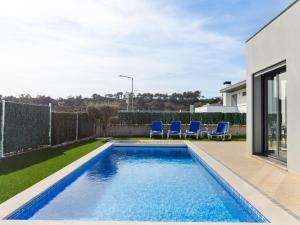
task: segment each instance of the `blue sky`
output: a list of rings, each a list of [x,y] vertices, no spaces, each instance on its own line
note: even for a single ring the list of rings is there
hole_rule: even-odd
[[[56,97],[74,95],[90,96],[94,93],[111,93],[119,91],[127,92],[130,88],[129,81],[118,78],[118,74],[131,75],[135,76],[135,92],[158,92],[162,93],[179,92],[191,90],[201,90],[205,97],[218,96],[223,81],[228,80],[235,82],[245,79],[245,40],[290,4],[292,0],[125,0],[13,0],[1,2],[0,13],[0,25],[1,29],[0,42],[0,94],[9,95],[30,94],[34,96],[38,94]]]

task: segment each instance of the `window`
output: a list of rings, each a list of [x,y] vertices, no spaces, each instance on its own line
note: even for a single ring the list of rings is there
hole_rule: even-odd
[[[231,96],[231,106],[237,106],[237,94],[235,94]]]
[[[246,92],[242,92],[242,96],[246,96]]]

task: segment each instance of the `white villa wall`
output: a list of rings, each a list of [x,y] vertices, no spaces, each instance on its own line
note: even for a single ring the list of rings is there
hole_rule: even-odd
[[[244,94],[242,93],[246,92],[246,88],[245,88],[232,92],[224,92],[223,95],[223,105],[205,105],[201,107],[195,108],[195,112],[214,112],[233,113],[247,113],[247,97],[242,95]],[[237,106],[233,106],[232,101],[232,95],[236,95],[235,94],[237,95]]]
[[[224,92],[222,94],[223,106],[231,106],[231,97],[230,93]]]
[[[239,111],[238,112],[238,107],[234,107],[219,105],[220,106],[212,105],[204,105],[206,106],[199,107],[195,109],[195,112],[201,113],[205,112],[212,113],[216,112],[229,113],[238,113]]]
[[[287,76],[287,99],[288,103],[287,110],[287,166],[289,170],[300,172],[300,144],[299,140],[300,132],[300,104],[298,104],[299,100],[300,74],[300,2],[296,1],[291,7],[262,30],[255,36],[247,42],[247,105],[248,109],[247,114],[247,149],[251,155],[255,146],[253,142],[253,131],[254,127],[253,122],[253,116],[255,112],[253,112],[253,74],[264,69],[283,61],[286,60]]]
[[[240,105],[245,105],[246,103],[246,96],[243,96],[243,92],[246,92],[246,88],[244,89],[243,89],[233,92],[230,93],[231,96],[236,94],[237,96],[237,103],[238,107]],[[232,106],[232,105],[233,104],[229,105]]]
[[[243,96],[243,92],[246,92],[246,88],[231,92],[226,94],[229,96],[229,101],[226,102],[225,106],[230,107],[234,106],[233,105],[231,96],[236,94],[237,96],[237,104],[238,112],[242,113],[246,113],[247,111],[247,97],[245,96]]]
[[[238,105],[238,112],[243,113],[247,113],[247,104],[240,104],[242,105]]]

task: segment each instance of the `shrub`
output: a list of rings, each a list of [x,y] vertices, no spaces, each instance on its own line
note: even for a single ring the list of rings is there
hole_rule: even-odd
[[[102,132],[104,136],[106,136],[106,132],[107,130],[111,125],[113,121],[116,121],[118,113],[118,108],[116,105],[106,104],[92,104],[87,107],[87,111],[89,115],[96,123],[101,129]]]

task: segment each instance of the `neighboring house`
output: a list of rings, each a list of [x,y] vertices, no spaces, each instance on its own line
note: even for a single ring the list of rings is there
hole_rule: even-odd
[[[232,85],[231,86],[231,82],[224,82],[224,88],[220,90],[223,96],[223,106],[226,107],[230,107],[235,108],[237,112],[244,113],[248,112],[247,111],[246,102],[246,80],[245,80]]]
[[[264,155],[285,163],[288,169],[300,173],[300,153],[299,149],[300,143],[300,106],[299,102],[300,74],[300,1],[297,0],[249,39],[246,44],[247,50],[247,109],[247,148],[250,154]]]
[[[201,107],[195,108],[195,112],[212,112],[233,113],[245,113],[247,112],[246,101],[246,82],[245,80],[232,85],[230,81],[228,81],[224,82],[224,88],[219,91],[222,93],[223,99],[223,104],[208,104]]]

